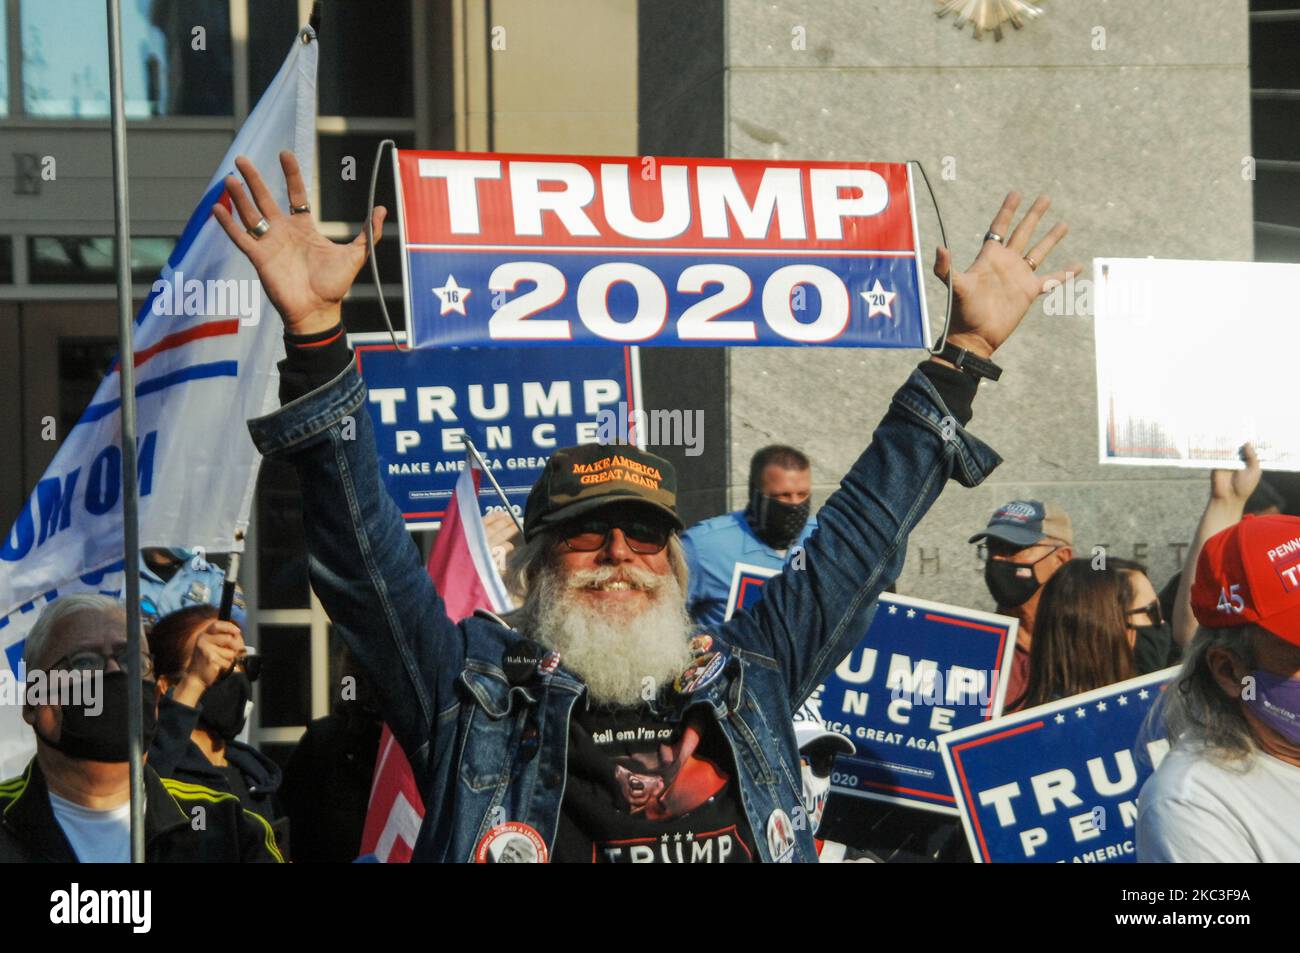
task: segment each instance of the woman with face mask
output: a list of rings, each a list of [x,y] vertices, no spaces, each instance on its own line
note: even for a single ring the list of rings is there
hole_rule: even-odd
[[[1071,559],[1054,574],[1043,589],[1037,617],[1034,639],[1030,652],[1028,682],[1023,700],[1008,699],[1008,707],[1028,708],[1115,683],[1137,675],[1133,649],[1137,634],[1127,613],[1135,595],[1130,571],[1119,569],[1111,559],[1105,569],[1094,569],[1089,558]]]
[[[1178,664],[1181,660],[1182,650],[1174,639],[1171,621],[1164,611],[1160,599],[1148,574],[1147,567],[1141,563],[1127,559],[1108,557],[1107,562],[1108,567],[1122,572],[1129,586],[1130,598],[1125,614],[1134,648],[1135,673],[1141,676]]]
[[[232,622],[219,620],[217,607],[197,604],[164,616],[149,630],[148,639],[162,696],[159,705],[158,728],[149,752],[150,763],[162,776],[202,785],[236,795],[245,807],[265,817],[279,833],[285,826],[277,795],[282,776],[279,766],[256,749],[237,740],[245,724],[260,660],[247,654],[239,627]]]

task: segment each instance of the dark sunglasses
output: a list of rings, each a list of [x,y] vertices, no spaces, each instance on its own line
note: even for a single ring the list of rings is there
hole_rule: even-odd
[[[1160,626],[1164,624],[1164,620],[1162,610],[1159,601],[1157,600],[1152,602],[1147,606],[1129,610],[1125,612],[1126,617],[1144,613],[1148,615],[1151,620],[1151,625]]]
[[[832,773],[836,756],[834,752],[819,751],[812,754],[801,752],[801,759],[810,769],[814,776],[823,779],[829,777]]]
[[[226,674],[242,670],[250,682],[256,682],[260,676],[263,659],[258,655],[244,655],[237,658]]]
[[[562,541],[569,550],[579,552],[594,552],[602,549],[607,545],[610,533],[616,528],[621,530],[629,549],[635,554],[646,555],[659,553],[666,547],[672,531],[667,525],[649,520],[630,518],[613,519],[603,518],[594,518],[583,520],[577,520],[561,528],[560,533]]]

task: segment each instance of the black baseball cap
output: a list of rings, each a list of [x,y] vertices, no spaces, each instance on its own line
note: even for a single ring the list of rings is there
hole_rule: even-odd
[[[524,533],[526,540],[531,540],[542,530],[602,507],[617,503],[643,504],[667,518],[678,531],[683,524],[675,509],[677,484],[675,469],[669,461],[631,445],[610,445],[596,443],[558,449],[551,454],[541,477],[531,490],[525,506]]]

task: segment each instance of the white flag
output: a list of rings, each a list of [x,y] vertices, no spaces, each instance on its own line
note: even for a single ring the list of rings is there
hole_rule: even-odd
[[[140,546],[189,547],[215,553],[243,549],[234,536],[247,528],[260,458],[247,432],[245,421],[275,407],[278,373],[274,364],[283,357],[281,321],[262,291],[255,270],[210,214],[214,203],[231,204],[222,182],[239,155],[247,155],[262,172],[278,203],[288,206],[277,153],[294,151],[309,186],[315,158],[317,41],[308,27],[309,43],[297,37],[279,73],[243,125],[216,171],[135,321],[134,344],[137,406]],[[87,409],[69,433],[0,547],[0,696],[18,676],[23,638],[46,603],[72,592],[99,591],[117,595],[122,590],[123,528],[121,480],[120,377],[115,367],[106,374]],[[20,706],[0,704],[0,779],[20,769],[34,748],[32,730],[19,720]]]

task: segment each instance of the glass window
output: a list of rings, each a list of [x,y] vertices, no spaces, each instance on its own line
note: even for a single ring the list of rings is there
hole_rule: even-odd
[[[342,303],[343,318],[348,331],[352,333],[371,332],[387,332],[388,328],[384,323],[381,309],[377,300],[369,298],[349,298]],[[389,294],[386,298],[389,316],[395,330],[401,332],[405,327],[405,317],[404,304],[400,296]],[[386,272],[381,261],[381,277],[387,279],[388,274],[396,274],[400,276],[400,272]]]
[[[30,282],[34,284],[65,283],[81,284],[114,283],[116,279],[114,260],[115,239],[108,237],[67,236],[36,236],[28,239]],[[175,239],[168,237],[137,237],[131,241],[132,262],[131,267],[133,283],[150,283],[155,280],[172,249]]]
[[[1276,159],[1300,161],[1300,99],[1284,98],[1253,98],[1252,104],[1253,155],[1258,159]]]
[[[228,115],[232,113],[231,43],[228,5],[220,0],[128,0],[122,4],[124,73],[123,79],[126,114],[133,118],[167,115]],[[23,109],[30,116],[64,118],[103,118],[109,115],[109,86],[106,13],[103,0],[21,0]]]
[[[1300,228],[1300,169],[1292,167],[1283,169],[1257,168],[1254,194],[1255,202],[1255,221],[1260,222],[1274,223]]]
[[[400,150],[414,148],[414,135],[408,132],[369,133],[319,134],[318,159],[320,172],[321,220],[355,223],[359,227],[366,216],[370,179],[378,143],[387,138],[393,139]],[[395,196],[390,151],[385,150],[376,189],[376,204],[384,206],[395,214]],[[386,237],[380,245],[386,244],[398,234],[386,225]]]
[[[346,115],[351,116],[408,117],[413,115],[411,7],[409,0],[385,0],[381,3],[324,3],[318,35],[320,44],[319,111],[322,116]]]
[[[12,284],[14,280],[14,272],[12,248],[12,239],[8,236],[0,236],[0,284]]]
[[[261,728],[305,726],[311,719],[311,690],[310,627],[305,625],[268,625],[264,623],[259,626],[259,653],[263,658],[261,674],[257,683],[257,703]]]
[[[249,39],[248,45],[250,109],[255,105],[275,77],[296,37],[299,24],[296,0],[248,0]]]
[[[1256,226],[1255,235],[1255,260],[1269,262],[1286,262],[1293,263],[1300,262],[1300,230],[1293,233],[1279,229],[1271,229],[1266,226]]]
[[[90,403],[106,372],[118,354],[118,338],[113,337],[76,337],[60,338],[58,345],[59,407],[61,433],[69,433]]]
[[[1296,66],[1296,52],[1300,39],[1300,20],[1266,20],[1251,22],[1249,30],[1250,46],[1251,86],[1257,89],[1300,89],[1300,70]],[[1293,3],[1295,7],[1300,8],[1300,3]]]

